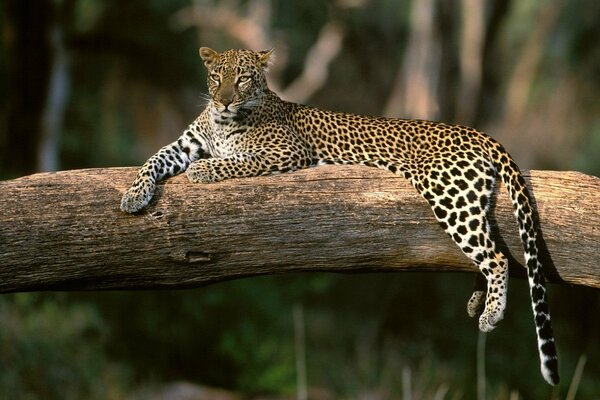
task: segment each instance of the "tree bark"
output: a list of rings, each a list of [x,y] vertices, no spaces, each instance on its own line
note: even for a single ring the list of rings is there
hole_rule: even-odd
[[[193,287],[241,277],[297,271],[362,272],[385,271],[454,271],[475,272],[476,268],[438,226],[428,205],[403,178],[371,168],[352,166],[325,166],[281,175],[231,180],[209,185],[190,184],[184,176],[174,177],[157,186],[155,197],[149,207],[135,216],[119,211],[120,198],[133,180],[137,168],[90,169],[37,174],[0,183],[0,292],[47,290],[151,289]],[[525,174],[536,200],[546,249],[540,252],[549,281],[600,287],[598,256],[600,245],[600,179],[575,172],[533,171]],[[493,212],[502,237],[517,260],[522,260],[522,248],[508,195],[501,189]],[[511,274],[524,276],[523,269],[513,262]]]

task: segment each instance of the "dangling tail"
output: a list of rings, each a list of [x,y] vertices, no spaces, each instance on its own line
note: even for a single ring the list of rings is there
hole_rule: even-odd
[[[518,167],[512,158],[500,144],[496,143],[494,147],[490,149],[491,158],[497,171],[508,191],[513,204],[515,215],[518,223],[520,236],[524,247],[525,259],[528,271],[528,278],[534,318],[535,322],[542,375],[549,384],[555,385],[559,384],[558,363],[548,304],[544,278],[542,274],[542,267],[538,259],[537,237],[538,233],[538,227],[533,218],[533,212],[531,198],[524,179]]]

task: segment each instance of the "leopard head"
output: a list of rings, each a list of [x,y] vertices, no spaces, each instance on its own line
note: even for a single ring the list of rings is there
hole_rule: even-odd
[[[208,71],[208,88],[211,98],[210,107],[216,121],[222,122],[243,118],[255,108],[262,104],[263,95],[268,90],[265,75],[273,50],[257,52],[246,50],[230,50],[220,53],[206,47],[200,47],[199,53]]]

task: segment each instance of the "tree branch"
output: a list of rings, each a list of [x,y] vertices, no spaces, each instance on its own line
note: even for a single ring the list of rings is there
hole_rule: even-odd
[[[138,215],[128,215],[119,210],[120,197],[135,177],[136,168],[91,169],[38,174],[0,183],[0,292],[44,290],[78,290],[193,287],[240,277],[298,271],[358,272],[363,271],[477,271],[436,223],[428,205],[403,178],[371,168],[330,166],[265,177],[231,180],[209,185],[190,184],[184,176],[178,176],[158,185],[155,198],[148,208]],[[549,280],[600,288],[600,271],[597,260],[600,244],[600,179],[575,172],[534,171],[527,177],[537,202],[543,235],[555,268],[543,250],[542,255]],[[517,259],[522,261],[522,250],[510,203],[504,190],[500,191],[494,214],[502,236]],[[510,273],[523,275],[523,268],[513,268]]]
[[[300,76],[298,77],[280,92],[281,97],[286,100],[300,103],[307,102],[313,94],[323,87],[327,80],[329,73],[330,64],[340,53],[345,32],[343,25],[335,20],[326,23],[322,28],[315,43],[308,51],[304,64],[304,68]]]

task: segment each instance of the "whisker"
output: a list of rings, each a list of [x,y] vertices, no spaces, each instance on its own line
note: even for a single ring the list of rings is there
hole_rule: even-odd
[[[203,107],[205,107],[211,100],[212,102],[212,98],[209,94],[205,93],[201,93],[197,96],[199,97],[199,102],[198,106]]]

